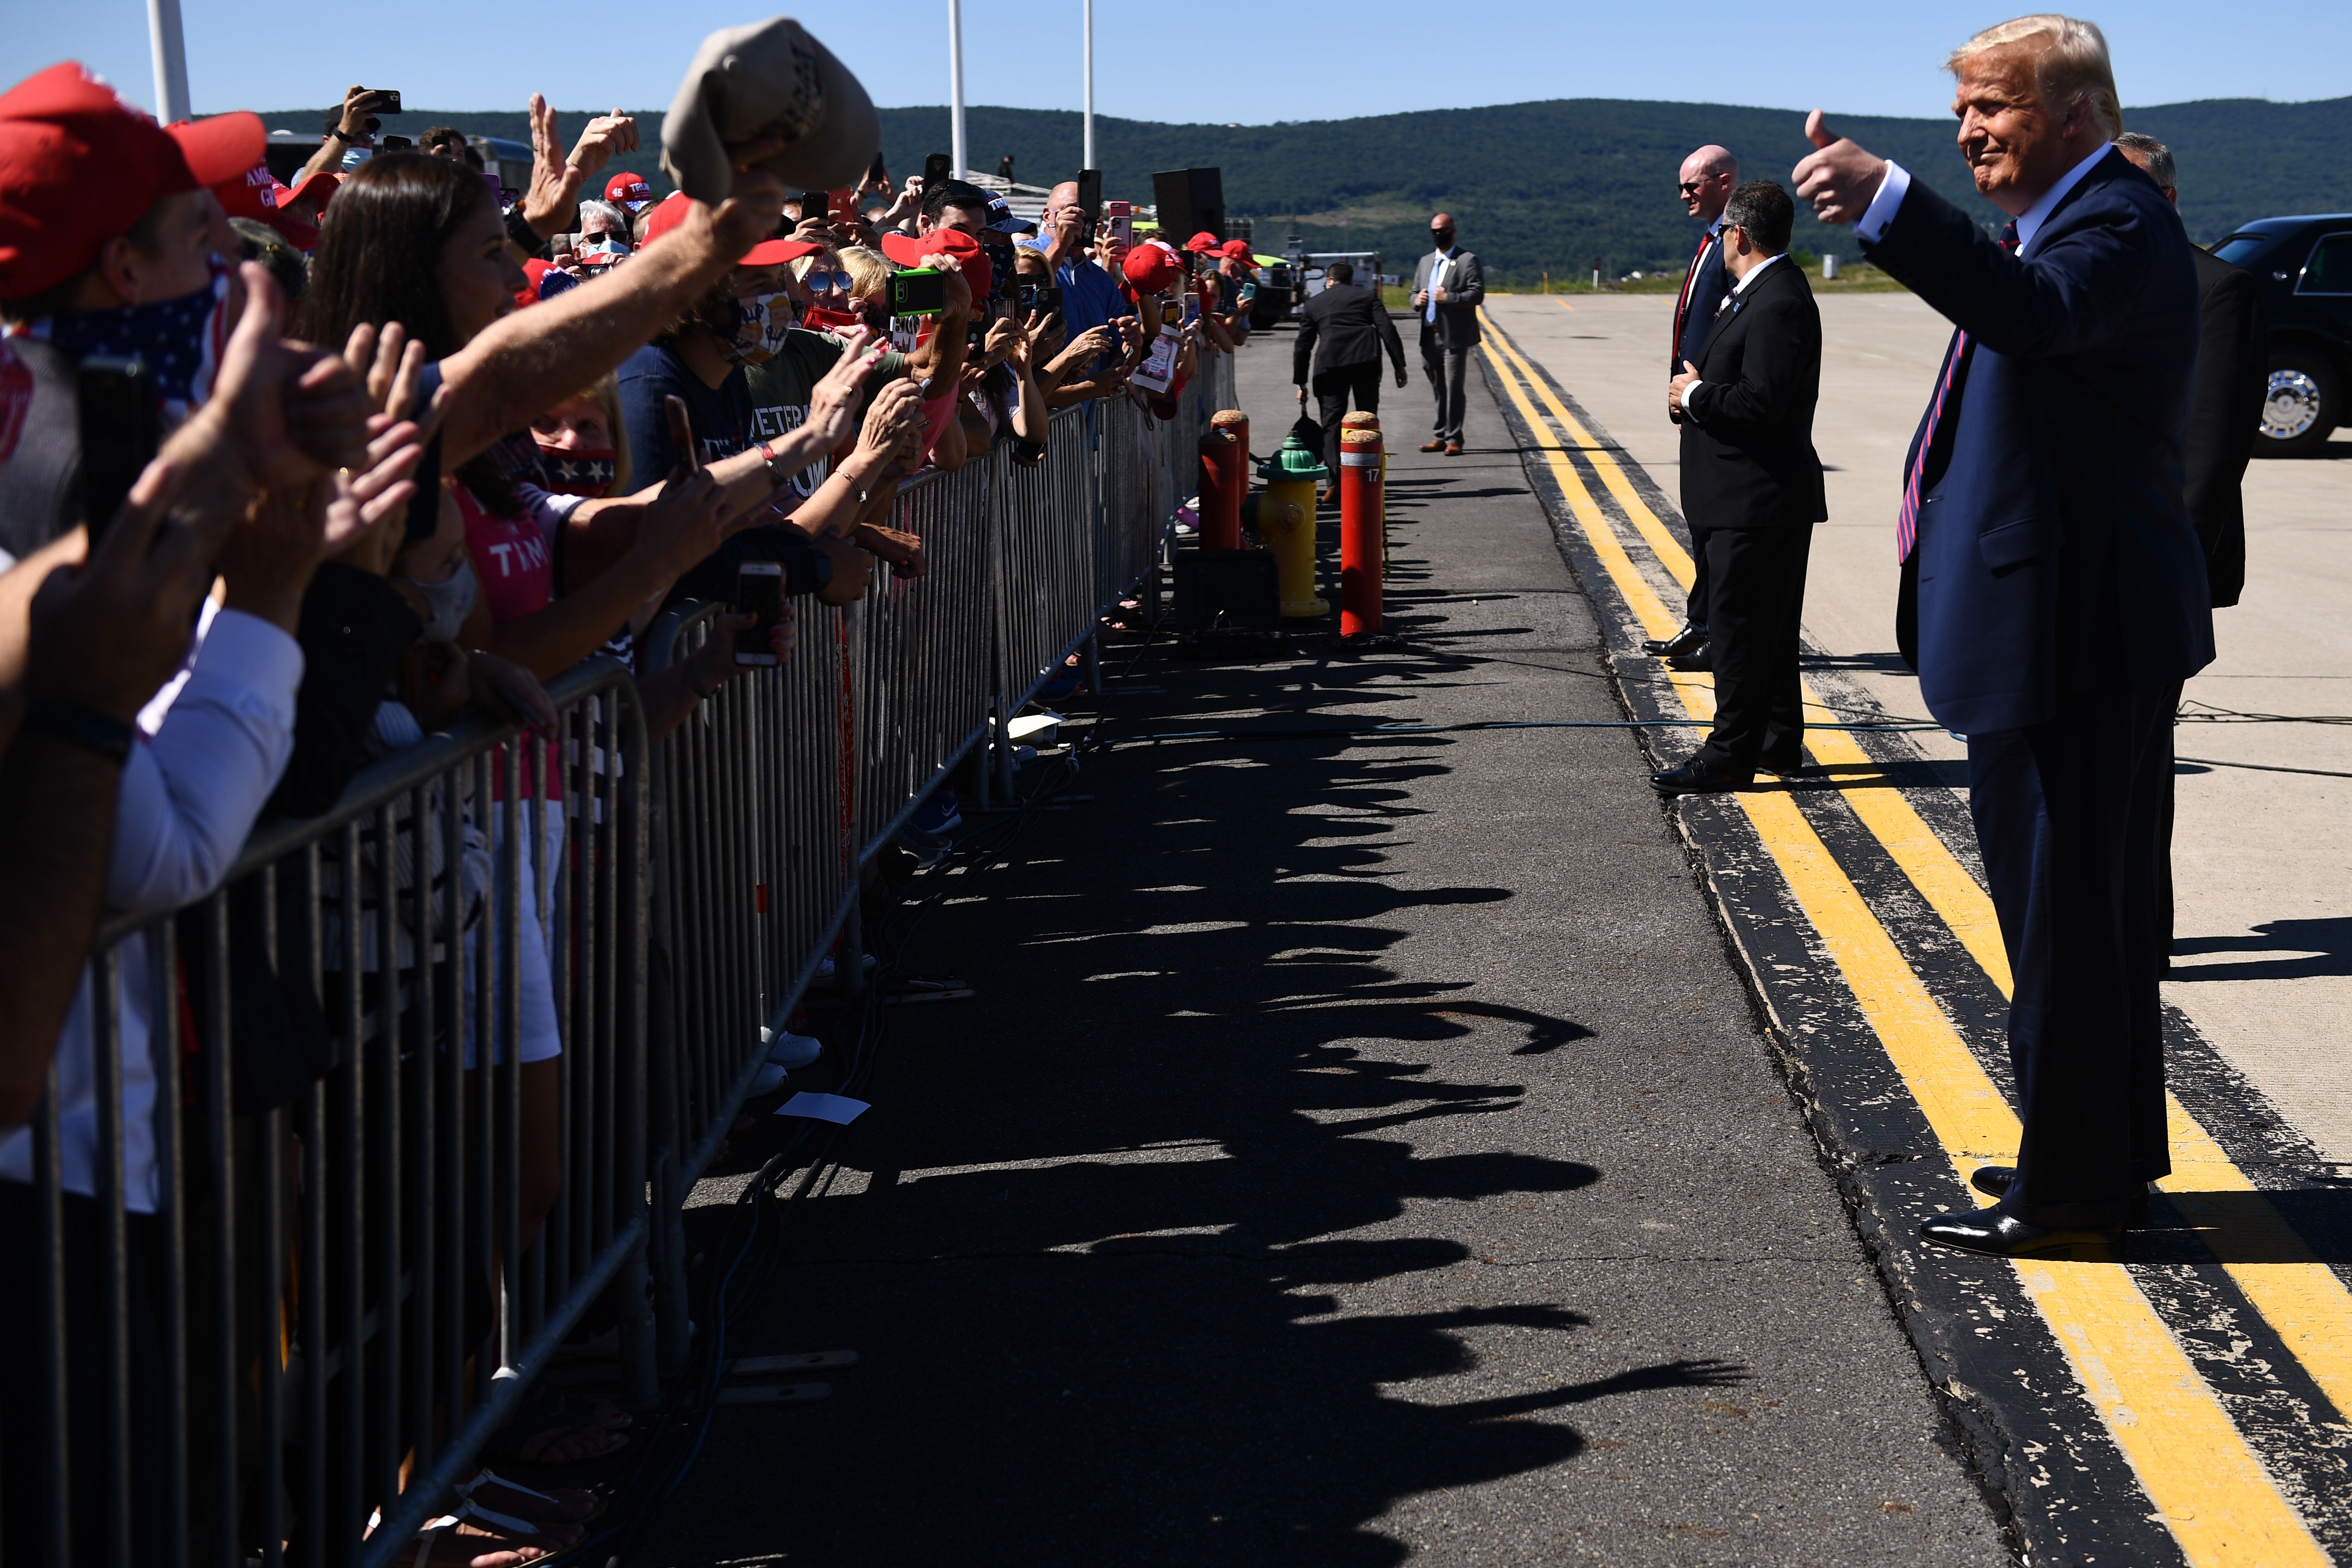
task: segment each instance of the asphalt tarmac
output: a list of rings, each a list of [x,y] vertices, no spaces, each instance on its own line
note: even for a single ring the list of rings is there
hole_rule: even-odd
[[[1626,728],[1560,727],[1316,737],[1277,732],[1364,722],[1622,721],[1600,629],[1484,379],[1473,376],[1466,456],[1417,455],[1428,403],[1416,365],[1410,391],[1391,390],[1390,653],[1342,657],[1327,626],[1258,658],[1182,659],[1163,638],[1108,640],[1104,699],[1065,706],[1103,747],[993,857],[913,884],[930,905],[892,956],[904,972],[969,980],[969,1001],[884,1009],[864,1113],[791,1182],[764,1292],[727,1331],[730,1355],[854,1349],[821,1400],[718,1408],[702,1454],[632,1561],[790,1564],[2000,1563],[2013,1560],[2000,1502],[1972,1470],[1782,1071],[1697,867]],[[1287,331],[1244,352],[1240,387],[1263,455],[1291,420]],[[767,1119],[698,1190],[693,1235],[709,1270],[728,1203],[789,1125]],[[845,1040],[800,1087],[829,1087]]]
[[[2165,994],[2345,1178],[2352,1178],[2352,1075],[2344,1071],[2345,1042],[2352,1038],[2352,886],[2341,848],[2352,776],[2352,430],[2340,431],[2320,460],[2255,460],[2246,476],[2248,583],[2241,604],[2214,612],[2219,659],[2189,685],[2177,741],[2176,963]],[[1950,326],[1907,293],[1822,296],[1825,349],[1815,443],[1828,469],[1829,520],[1815,529],[1804,621],[1821,667],[1832,667],[1894,715],[1924,716],[1916,682],[1895,653],[1892,615],[1898,574],[1891,540],[1906,453],[1948,341]],[[1488,309],[1536,361],[1570,390],[1670,497],[1679,497],[1678,434],[1663,413],[1673,296],[1518,296],[1493,298]],[[1964,758],[1959,743],[1932,731],[1915,737],[1923,755],[1940,761]],[[2251,716],[2320,716],[2336,722],[2251,722]]]

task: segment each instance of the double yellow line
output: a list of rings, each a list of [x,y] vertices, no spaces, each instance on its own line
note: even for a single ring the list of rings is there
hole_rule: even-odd
[[[2109,1263],[2031,1260],[2013,1265],[2120,1450],[2192,1564],[2273,1568],[2329,1561],[2126,1269]],[[2014,1113],[1847,873],[1785,790],[1751,790],[1736,796],[1959,1176],[2014,1154],[2020,1131]],[[2168,1102],[2176,1171],[2160,1185],[2223,1262],[2231,1277],[2342,1414],[2352,1416],[2352,1299],[2177,1099]],[[1561,444],[1564,434],[1666,574],[1687,589],[1691,559],[1636,490],[1621,465],[1565,406],[1482,309],[1488,361],[1535,439],[1580,533],[1649,636],[1671,637],[1679,622],[1634,559]],[[1840,791],[1851,808],[2004,995],[2012,982],[1990,900],[1899,790],[1868,784]],[[1848,731],[1810,729],[1808,745],[1832,774],[1876,768]],[[1711,682],[1677,673],[1671,686],[1690,717],[1713,716]],[[1834,720],[1808,685],[1808,716]],[[2226,1218],[2237,1238],[2212,1233]]]

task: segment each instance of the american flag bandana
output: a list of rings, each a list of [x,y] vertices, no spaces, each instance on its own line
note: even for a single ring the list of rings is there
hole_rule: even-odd
[[[175,425],[209,398],[227,333],[228,270],[215,260],[211,281],[204,287],[180,298],[119,308],[55,315],[31,323],[26,335],[50,341],[76,363],[93,355],[142,360],[155,376],[166,424]]]
[[[541,467],[548,480],[544,487],[552,494],[594,498],[607,497],[616,481],[616,452],[610,450],[561,449],[541,442],[539,447]]]

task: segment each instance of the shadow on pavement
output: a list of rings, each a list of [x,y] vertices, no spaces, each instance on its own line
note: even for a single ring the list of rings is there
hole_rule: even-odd
[[[1679,1358],[1585,1382],[1517,1375],[1492,1397],[1441,1404],[1415,1385],[1472,1365],[1463,1331],[1503,1324],[1528,1337],[1575,1334],[1591,1320],[1574,1305],[1476,1300],[1480,1202],[1586,1188],[1602,1174],[1570,1148],[1528,1149],[1466,1130],[1527,1092],[1493,1067],[1593,1038],[1583,1023],[1468,998],[1477,954],[1423,941],[1413,973],[1391,953],[1405,938],[1514,896],[1506,887],[1449,883],[1425,852],[1401,875],[1397,850],[1439,831],[1410,787],[1450,769],[1445,737],[1120,748],[1087,767],[1094,800],[1021,841],[1013,868],[980,878],[926,921],[904,956],[910,973],[952,967],[981,992],[961,1006],[893,1009],[872,1109],[835,1148],[848,1178],[788,1209],[785,1260],[764,1312],[734,1331],[743,1354],[854,1347],[861,1356],[823,1404],[721,1411],[699,1467],[665,1511],[655,1561],[843,1564],[1396,1563],[1406,1547],[1367,1527],[1401,1497],[1486,1481],[1558,1462],[1586,1445],[1554,1412],[1641,1389],[1727,1386],[1748,1375],[1727,1362]],[[1374,716],[1474,681],[1474,662],[1437,653],[1370,664],[1145,665],[1164,694],[1106,734],[1255,715]],[[730,1167],[755,1168],[774,1138],[739,1139]],[[1448,1057],[1476,1030],[1489,1049]]]

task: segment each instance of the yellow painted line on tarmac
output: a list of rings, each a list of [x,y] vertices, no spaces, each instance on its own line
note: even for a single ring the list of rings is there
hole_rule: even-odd
[[[2327,1563],[2326,1556],[2126,1270],[2112,1265],[2036,1260],[2014,1265],[2091,1400],[2190,1563],[2200,1568],[2270,1568]],[[2016,1148],[2018,1127],[2014,1113],[1790,794],[1752,790],[1736,795],[1954,1166],[1963,1176],[1988,1157]],[[1577,474],[1547,434],[1538,438],[1587,539],[1643,623],[1643,601],[1656,608],[1664,632],[1674,624]],[[1489,341],[1488,353],[1509,396],[1533,430],[1541,426],[1505,358]]]
[[[2280,1334],[2343,1418],[2352,1419],[2352,1291],[2314,1253],[2192,1114],[2168,1092],[2168,1115],[2174,1171],[2158,1183],[2262,1317]],[[2013,979],[1994,909],[1986,892],[1897,789],[1865,784],[1839,792],[2005,998],[2013,992]],[[1622,474],[1615,457],[1565,410],[1507,339],[1502,347],[1597,470],[1620,481],[1608,486],[1669,573],[1686,591],[1691,580],[1691,559]],[[1806,742],[1823,768],[1860,774],[1881,768],[1849,731],[1809,729]],[[1809,710],[1829,714],[1808,682],[1802,692]],[[1606,526],[1606,517],[1587,496],[1593,517]]]

